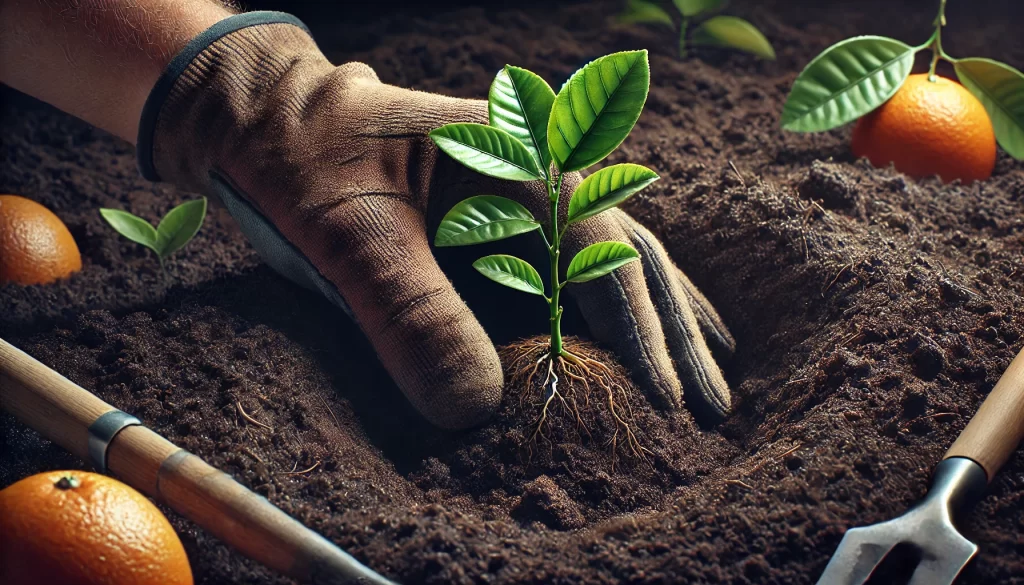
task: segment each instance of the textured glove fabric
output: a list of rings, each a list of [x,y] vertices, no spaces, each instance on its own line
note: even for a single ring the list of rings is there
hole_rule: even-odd
[[[170,181],[188,189],[220,195],[274,269],[346,306],[407,398],[429,421],[444,428],[464,428],[482,422],[500,403],[503,381],[501,366],[490,339],[439,267],[428,242],[441,216],[460,199],[479,194],[498,194],[518,200],[539,217],[547,217],[547,194],[541,184],[497,181],[472,172],[438,152],[426,134],[444,124],[458,121],[487,122],[486,103],[402,89],[381,83],[370,68],[357,62],[335,67],[324,57],[303,27],[291,21],[272,22],[251,13],[230,18],[172,63],[173,72],[151,94],[140,130],[140,165],[149,178]],[[642,386],[667,405],[681,406],[684,394],[699,414],[723,415],[729,408],[729,391],[703,337],[731,352],[732,339],[711,306],[676,268],[654,236],[620,211],[595,217],[568,230],[562,262],[587,245],[609,239],[631,243],[641,252],[642,260],[595,282],[568,287],[597,339],[611,345]],[[580,182],[576,174],[565,176],[566,195]]]

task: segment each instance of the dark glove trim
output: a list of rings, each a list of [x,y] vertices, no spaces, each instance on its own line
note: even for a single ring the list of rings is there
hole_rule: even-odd
[[[174,57],[158,79],[146,100],[142,113],[137,141],[137,163],[142,176],[151,181],[159,181],[160,178],[153,161],[153,138],[158,117],[162,106],[178,78],[198,55],[215,42],[228,34],[256,25],[285,23],[297,26],[309,33],[308,27],[296,17],[287,13],[270,11],[255,11],[231,16],[216,23],[195,37]]]

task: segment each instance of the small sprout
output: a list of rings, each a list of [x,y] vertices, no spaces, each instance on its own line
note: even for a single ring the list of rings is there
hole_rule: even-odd
[[[449,210],[440,223],[433,243],[439,247],[471,245],[537,232],[548,250],[548,279],[546,288],[540,272],[523,259],[501,254],[481,257],[472,266],[491,281],[545,299],[550,317],[550,340],[517,345],[510,360],[511,375],[530,392],[536,372],[547,372],[541,384],[545,390],[539,419],[528,443],[532,444],[544,436],[544,424],[557,405],[587,434],[584,412],[593,405],[602,405],[614,429],[609,440],[613,454],[620,437],[636,457],[645,459],[645,451],[634,432],[627,397],[608,365],[562,346],[560,293],[565,286],[597,279],[639,258],[638,252],[626,243],[607,241],[587,246],[572,259],[563,278],[558,265],[566,230],[618,205],[659,178],[656,173],[638,164],[613,164],[590,175],[571,193],[565,225],[559,225],[558,213],[565,173],[583,170],[603,160],[629,135],[646,102],[650,75],[647,51],[615,53],[595,60],[577,71],[556,94],[542,78],[524,69],[507,66],[498,73],[489,92],[489,124],[449,124],[429,133],[440,149],[470,169],[502,180],[539,181],[545,186],[549,204],[547,221],[539,220],[524,205],[496,195],[477,195],[462,201]],[[605,392],[601,399],[592,402],[589,395],[577,401],[574,392]]]
[[[157,256],[162,268],[166,259],[189,243],[201,228],[207,212],[207,200],[206,197],[186,202],[170,210],[155,228],[145,220],[125,211],[104,208],[100,210],[101,216],[120,234],[130,240],[151,249]]]
[[[771,44],[761,32],[751,23],[738,17],[722,15],[710,16],[723,7],[724,0],[673,0],[673,4],[681,16],[679,27],[679,53],[681,58],[685,58],[691,47],[706,46],[733,49],[749,53],[767,60],[775,60],[776,54]],[[664,25],[674,30],[676,26],[672,16],[655,0],[629,0],[624,10],[617,18],[619,22]]]
[[[951,63],[962,85],[980,101],[991,120],[997,141],[1014,158],[1024,161],[1024,74],[1008,65],[985,58],[953,58],[944,51],[942,43],[942,29],[946,24],[945,9],[947,0],[939,0],[939,13],[933,22],[935,29],[931,37],[922,45],[912,46],[891,38],[876,36],[861,36],[844,40],[828,48],[810,62],[797,78],[783,108],[781,123],[783,129],[796,132],[818,132],[830,130],[867,115],[886,102],[901,88],[910,74],[917,53],[927,50],[932,52],[929,71],[930,80],[935,81],[936,67],[940,59]]]
[[[649,88],[649,68],[646,50],[613,54],[597,59],[575,73],[557,95],[542,78],[524,69],[507,66],[498,73],[489,93],[490,124],[448,124],[429,133],[440,150],[477,172],[504,180],[543,181],[549,195],[550,213],[546,227],[518,202],[494,195],[475,195],[455,205],[442,219],[435,237],[436,247],[459,246],[494,241],[539,230],[548,250],[550,279],[547,294],[539,272],[524,260],[508,255],[490,255],[476,261],[473,266],[487,278],[509,287],[545,298],[549,308],[551,328],[550,357],[552,363],[570,354],[562,346],[560,292],[567,284],[595,279],[639,258],[637,251],[623,242],[601,242],[588,247],[573,257],[564,280],[557,269],[562,240],[567,228],[616,206],[657,179],[659,175],[637,164],[615,164],[592,174],[577,187],[570,200],[567,225],[559,227],[557,215],[564,173],[583,170],[603,160],[628,136],[641,113]],[[573,103],[590,103],[589,108],[573,107]]]

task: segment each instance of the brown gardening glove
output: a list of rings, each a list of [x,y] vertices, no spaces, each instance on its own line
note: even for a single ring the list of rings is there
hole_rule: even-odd
[[[453,121],[487,122],[487,102],[456,99],[382,84],[368,66],[355,62],[336,67],[324,57],[299,21],[279,13],[249,13],[228,18],[196,38],[172,63],[154,89],[144,110],[139,139],[140,166],[146,176],[220,196],[268,263],[288,277],[320,292],[350,312],[374,347],[386,369],[417,410],[437,426],[455,429],[474,425],[488,418],[500,402],[503,384],[501,365],[490,339],[437,264],[430,245],[437,220],[457,202],[472,195],[497,194],[517,200],[541,218],[547,215],[548,197],[541,183],[505,182],[479,175],[440,154],[426,133]],[[632,244],[643,258],[607,277],[569,288],[596,338],[612,347],[646,390],[667,405],[681,406],[684,388],[689,406],[703,418],[723,415],[729,408],[731,395],[703,337],[730,352],[734,342],[712,307],[675,266],[652,234],[619,210],[596,216],[567,231],[564,259],[595,241],[616,240]],[[564,193],[571,193],[580,176],[567,174]]]

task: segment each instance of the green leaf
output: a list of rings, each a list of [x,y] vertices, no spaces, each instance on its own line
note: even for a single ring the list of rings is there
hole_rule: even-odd
[[[674,23],[670,15],[662,8],[655,3],[643,0],[630,0],[624,10],[617,18],[619,22],[630,24],[662,24],[674,29]]]
[[[540,179],[542,175],[537,161],[524,145],[504,130],[474,123],[457,123],[443,126],[430,132],[430,136],[441,150],[469,168],[486,175],[502,179],[526,181]]]
[[[568,224],[578,223],[617,205],[660,178],[655,172],[643,166],[629,163],[624,163],[606,167],[587,177],[575,190],[569,203],[568,216]]]
[[[888,100],[904,83],[913,66],[915,49],[897,40],[875,36],[861,36],[839,42],[818,55],[798,76],[784,106],[781,121],[782,129],[799,132],[814,132],[832,129],[854,120],[870,112]]]
[[[540,276],[534,267],[522,259],[508,255],[491,255],[480,258],[472,264],[474,268],[489,279],[514,289],[529,293],[544,296],[543,284]]]
[[[549,167],[551,160],[548,148],[547,133],[548,120],[555,97],[555,93],[543,79],[527,70],[511,66],[507,66],[499,72],[491,86],[489,96],[489,120],[491,126],[505,131],[521,142],[540,163],[541,170],[545,173]]]
[[[724,0],[673,0],[674,4],[683,16],[689,18],[709,11],[716,10],[724,4]]]
[[[751,23],[743,19],[732,16],[716,16],[700,24],[694,31],[691,41],[692,46],[710,46],[734,49],[753,54],[764,59],[775,60],[776,54],[770,43],[760,31]]]
[[[567,270],[567,281],[579,283],[592,280],[609,273],[622,266],[638,258],[639,254],[635,249],[625,243],[607,241],[591,245],[579,252],[571,261]]]
[[[158,240],[157,230],[149,223],[143,219],[130,213],[121,210],[101,208],[99,213],[113,229],[126,238],[149,248],[159,255],[161,249]]]
[[[161,249],[158,253],[162,258],[166,258],[184,247],[198,232],[202,225],[207,212],[207,199],[204,197],[199,199],[186,202],[170,210],[160,222],[156,230]]]
[[[538,229],[540,225],[526,208],[514,201],[503,197],[491,195],[481,195],[468,198],[455,205],[442,219],[435,237],[435,246],[446,247],[476,244],[499,240]]]
[[[954,63],[956,72],[960,80],[967,89],[979,99],[986,109],[991,119],[998,142],[1010,155],[1019,160],[1024,159],[1024,73],[1008,65],[985,58],[968,58],[958,60]]]
[[[562,172],[581,170],[603,159],[626,138],[640,115],[648,93],[650,74],[646,50],[616,53],[597,59],[576,72],[560,90],[555,100],[547,131],[550,150],[553,159]]]

